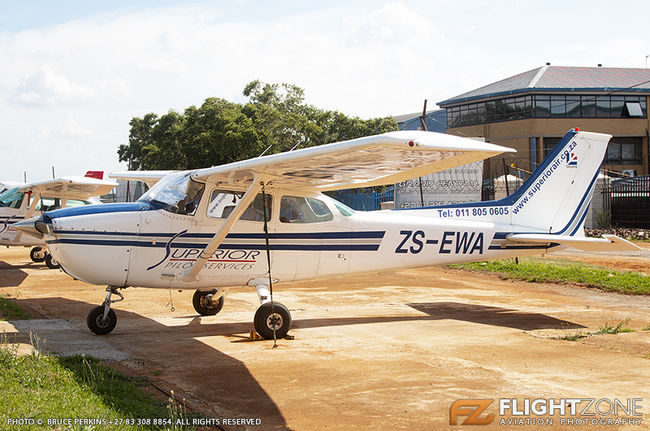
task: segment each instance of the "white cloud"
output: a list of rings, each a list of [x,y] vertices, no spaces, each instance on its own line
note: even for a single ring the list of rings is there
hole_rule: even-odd
[[[80,101],[90,98],[94,94],[89,88],[73,83],[65,76],[55,72],[49,65],[41,65],[35,72],[24,78],[17,90],[13,99],[16,103],[27,105],[63,105]]]
[[[604,14],[598,1],[578,2],[579,16],[563,3],[548,2],[543,4],[519,0],[491,4],[469,1],[456,5],[441,1],[407,0],[382,3],[365,0],[291,8],[282,2],[262,6],[245,1],[233,2],[240,10],[210,4],[141,10],[128,9],[79,19],[54,26],[11,33],[0,31],[0,114],[6,122],[0,132],[0,142],[12,149],[3,154],[3,179],[21,179],[24,168],[46,173],[54,163],[59,174],[76,174],[87,168],[119,169],[116,151],[120,144],[128,143],[129,119],[150,112],[163,113],[170,109],[180,110],[214,96],[241,102],[244,84],[257,78],[270,82],[289,82],[304,87],[310,104],[364,117],[419,111],[425,97],[433,108],[435,102],[543,64],[583,65],[642,66],[649,42],[642,26],[611,26],[610,14]],[[641,17],[648,7],[643,1],[633,6]],[[246,8],[265,10],[250,14]],[[615,36],[606,29],[616,29]],[[279,8],[290,12],[276,13]]]

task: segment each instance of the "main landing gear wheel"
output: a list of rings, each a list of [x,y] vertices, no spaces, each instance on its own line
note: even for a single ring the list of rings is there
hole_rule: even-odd
[[[291,315],[288,309],[283,304],[275,302],[274,303],[268,302],[261,305],[256,311],[254,319],[254,326],[257,333],[266,339],[274,339],[274,329],[275,331],[275,338],[284,338],[287,334],[291,326]]]
[[[108,286],[106,290],[106,296],[103,304],[91,310],[87,317],[87,327],[93,332],[98,335],[105,335],[111,332],[116,327],[117,319],[115,312],[111,308],[111,303],[122,301],[124,298],[122,294],[117,291],[119,287]],[[110,299],[112,294],[119,296],[119,299],[114,300]]]
[[[218,300],[213,300],[213,296],[217,293],[217,289],[210,291],[206,291],[196,290],[193,296],[192,303],[194,308],[199,314],[204,316],[215,315],[220,312],[223,306],[224,302],[224,297],[223,295],[218,298]]]
[[[45,262],[47,267],[51,269],[56,269],[60,268],[60,266],[56,260],[54,259],[50,253],[47,253],[45,257]]]
[[[110,333],[116,327],[117,320],[115,312],[110,308],[105,318],[104,315],[105,308],[103,305],[94,308],[87,316],[87,324],[90,330],[96,334],[103,335]]]
[[[35,247],[31,249],[30,253],[30,257],[33,262],[38,262],[36,263],[44,262],[46,257],[46,253],[43,251],[43,247]]]

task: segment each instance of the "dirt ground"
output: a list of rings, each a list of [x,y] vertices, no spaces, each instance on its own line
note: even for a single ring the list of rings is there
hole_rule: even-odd
[[[351,276],[275,286],[275,300],[289,306],[293,317],[292,340],[280,340],[274,350],[272,341],[247,341],[258,299],[253,289],[233,289],[227,297],[223,311],[217,316],[199,317],[191,306],[192,291],[172,292],[173,313],[169,290],[125,289],[125,301],[115,304],[119,324],[113,333],[99,338],[85,328],[86,313],[103,300],[104,288],[85,284],[29,260],[27,248],[0,249],[0,292],[17,298],[17,303],[38,319],[33,323],[12,326],[24,338],[28,327],[41,328],[46,347],[64,353],[73,346],[76,353],[90,345],[92,355],[104,351],[116,367],[145,376],[157,387],[183,397],[206,417],[261,419],[261,425],[246,428],[256,430],[347,430],[408,429],[412,430],[463,429],[617,429],[613,426],[561,426],[559,416],[555,416],[553,426],[500,425],[496,401],[484,412],[498,415],[489,426],[449,426],[450,405],[457,399],[547,398],[643,399],[642,425],[619,427],[632,430],[650,429],[650,332],[641,329],[650,325],[650,297],[628,296],[575,286],[525,283],[437,267],[403,271],[390,275]],[[564,252],[563,258],[650,273],[650,247],[644,244],[645,251],[634,256],[590,255]],[[616,324],[626,319],[635,332],[612,335],[595,335],[568,342],[562,337],[596,332],[605,323]],[[44,319],[65,323],[65,336],[43,324]],[[244,429],[239,426],[227,425],[222,429]]]

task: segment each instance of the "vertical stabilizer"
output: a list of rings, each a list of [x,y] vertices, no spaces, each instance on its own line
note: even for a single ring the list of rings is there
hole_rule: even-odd
[[[568,132],[539,167],[516,193],[505,199],[511,204],[511,221],[516,230],[530,230],[562,235],[583,236],[583,225],[590,204],[599,170],[611,135],[572,130]]]

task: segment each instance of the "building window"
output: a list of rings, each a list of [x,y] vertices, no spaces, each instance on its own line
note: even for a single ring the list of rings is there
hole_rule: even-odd
[[[552,151],[562,138],[563,137],[544,137],[543,140],[543,144],[544,158],[546,158]]]
[[[644,114],[641,106],[640,103],[636,102],[626,102],[625,105],[625,113],[630,117],[644,117]]]
[[[446,108],[447,116],[447,127],[451,128],[458,127],[528,118],[647,118],[646,96],[598,95],[557,95],[538,94],[525,96],[504,98],[484,102],[467,104]]]
[[[604,164],[642,164],[642,137],[613,137],[609,142]]]

